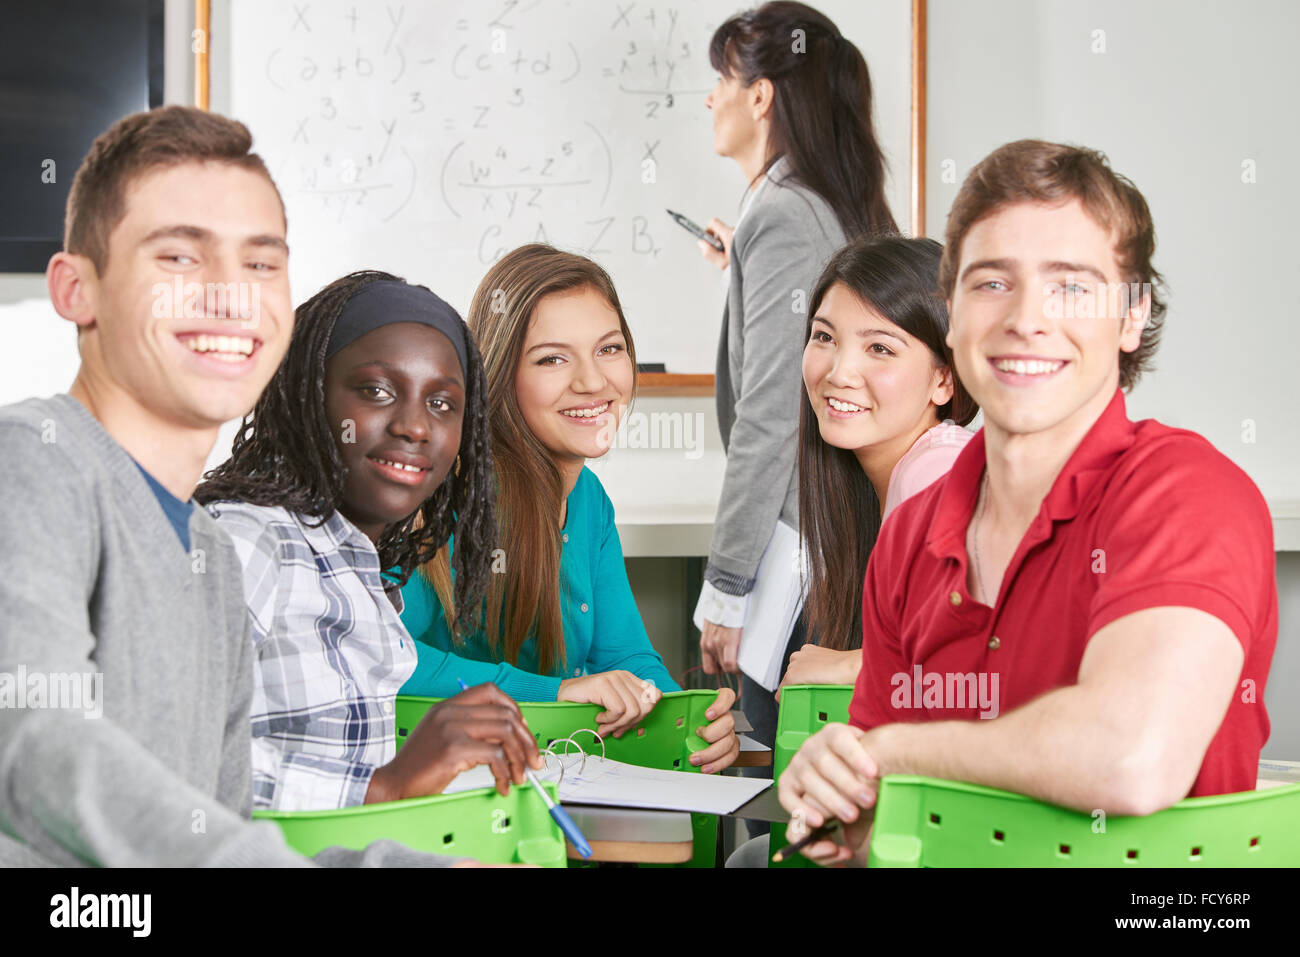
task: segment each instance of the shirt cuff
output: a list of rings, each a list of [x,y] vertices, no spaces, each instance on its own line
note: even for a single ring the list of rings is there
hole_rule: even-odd
[[[706,581],[702,586],[700,595],[693,619],[695,625],[702,630],[705,621],[726,627],[743,627],[745,623],[749,595],[732,595],[722,592]]]
[[[494,683],[511,698],[518,702],[552,702],[557,700],[560,683],[566,678],[562,676],[538,675],[516,669],[505,679]]]
[[[721,592],[735,596],[743,596],[749,594],[754,588],[756,584],[756,576],[748,577],[725,571],[711,560],[706,564],[705,581]]]

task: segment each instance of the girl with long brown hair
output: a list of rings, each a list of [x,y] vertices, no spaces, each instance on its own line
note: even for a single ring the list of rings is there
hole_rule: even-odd
[[[404,622],[418,640],[419,664],[403,693],[442,696],[456,693],[459,678],[473,684],[491,681],[516,700],[592,702],[606,709],[597,717],[601,733],[620,734],[647,714],[665,691],[679,690],[647,636],[628,583],[611,501],[585,461],[606,454],[635,389],[635,354],[632,338],[609,274],[590,259],[532,243],[507,254],[488,271],[473,297],[467,321],[482,353],[487,376],[499,535],[485,607],[476,629],[455,635],[449,626],[453,608],[447,550],[425,565],[404,589]],[[730,766],[740,750],[730,712],[735,692],[724,688],[708,711],[711,721],[701,732],[711,746],[691,757],[706,773]]]

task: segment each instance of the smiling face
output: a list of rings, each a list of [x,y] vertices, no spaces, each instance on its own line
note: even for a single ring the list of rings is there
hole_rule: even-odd
[[[95,383],[110,383],[160,420],[186,428],[211,429],[250,410],[287,349],[293,316],[288,285],[284,216],[274,186],[262,174],[224,163],[206,162],[149,170],[134,179],[125,194],[125,215],[109,235],[107,264],[102,277],[82,268],[86,312],[78,318],[83,372]]]
[[[1116,307],[1111,294],[1121,281],[1111,235],[1090,216],[1077,199],[1055,207],[1030,202],[1006,206],[972,226],[961,246],[948,338],[960,378],[983,410],[990,433],[1017,435],[1058,432],[1078,437],[1096,420],[1111,399],[1119,383],[1118,354],[1138,348],[1149,302],[1137,298],[1129,308]]]
[[[845,285],[837,282],[828,289],[813,318],[811,335],[803,354],[804,384],[824,441],[833,446],[863,454],[882,455],[896,462],[924,431],[938,424],[936,409],[950,401],[954,392],[950,373],[936,361],[927,345],[868,306]]]
[[[325,381],[326,416],[347,472],[340,511],[372,540],[377,540],[387,526],[407,519],[440,487],[454,463],[460,447],[466,393],[465,380],[453,343],[441,332],[419,323],[399,322],[374,329],[338,351],[327,361]]]
[[[587,286],[543,296],[530,320],[514,382],[517,402],[527,426],[552,455],[559,467],[580,466],[583,461],[603,455],[612,445],[621,412],[629,402],[634,382],[634,370],[617,312],[593,287]]]

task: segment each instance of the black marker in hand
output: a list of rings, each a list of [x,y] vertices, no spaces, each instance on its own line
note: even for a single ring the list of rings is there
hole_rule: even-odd
[[[680,226],[700,239],[708,243],[719,252],[725,252],[725,248],[721,239],[715,235],[708,232],[686,217],[671,210],[665,210]]]

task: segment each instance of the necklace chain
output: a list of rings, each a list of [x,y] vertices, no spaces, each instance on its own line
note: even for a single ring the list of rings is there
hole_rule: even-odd
[[[992,606],[986,599],[987,592],[983,580],[981,568],[982,564],[982,558],[979,545],[979,528],[982,520],[988,485],[988,474],[986,470],[981,483],[981,489],[972,536],[975,555],[975,567],[977,588],[980,594],[975,597],[979,600]]]

